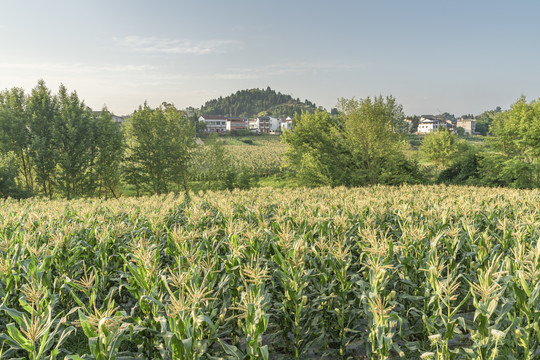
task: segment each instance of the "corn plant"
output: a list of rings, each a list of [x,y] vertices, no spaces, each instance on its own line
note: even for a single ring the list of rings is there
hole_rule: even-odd
[[[515,300],[503,296],[506,287],[509,283],[504,271],[499,270],[502,254],[495,258],[493,258],[485,268],[481,268],[478,273],[477,282],[471,283],[471,289],[473,297],[473,304],[476,310],[474,316],[475,328],[471,330],[471,337],[474,342],[472,349],[466,349],[465,351],[470,354],[474,354],[474,357],[480,359],[494,359],[504,355],[499,353],[499,346],[504,344],[503,341],[512,326],[506,321],[508,313],[512,309]]]
[[[426,273],[426,281],[431,290],[431,294],[428,304],[428,311],[423,316],[424,324],[426,325],[435,359],[444,360],[457,359],[459,355],[459,350],[450,349],[449,343],[457,334],[461,336],[465,334],[466,328],[463,317],[456,316],[460,310],[466,303],[470,296],[470,292],[458,303],[459,298],[460,278],[461,276],[457,274],[451,274],[449,269],[438,256],[435,250],[431,254],[427,269],[423,269]]]
[[[269,354],[268,345],[262,345],[263,340],[262,337],[265,333],[268,327],[270,315],[267,311],[270,301],[270,297],[266,290],[265,283],[269,278],[267,272],[267,268],[263,268],[259,261],[259,258],[252,258],[250,264],[246,264],[242,271],[242,275],[244,286],[240,299],[235,305],[233,309],[238,311],[237,319],[240,327],[245,337],[245,349],[240,349],[236,346],[221,342],[226,353],[236,358],[261,359],[269,360]]]
[[[368,269],[369,287],[364,293],[361,299],[364,311],[366,313],[368,321],[368,337],[370,346],[367,352],[372,358],[385,359],[389,358],[391,350],[396,350],[400,355],[402,352],[392,340],[399,325],[402,321],[396,312],[393,311],[394,306],[390,304],[396,294],[393,292],[387,293],[386,288],[389,282],[389,276],[388,272],[392,270],[392,266],[384,261],[377,255],[370,255],[366,265]]]
[[[60,315],[53,317],[53,309],[55,302],[48,289],[34,279],[34,282],[25,285],[22,289],[22,295],[19,301],[24,311],[21,311],[1,305],[0,310],[3,310],[15,322],[7,324],[7,334],[0,334],[0,338],[10,347],[4,355],[14,356],[18,351],[25,351],[27,359],[36,360],[48,358],[55,359],[58,355],[62,344],[66,339],[75,329],[73,326],[65,326],[67,319],[76,309],[75,308],[68,312],[65,316],[60,318]]]
[[[196,267],[191,274],[185,274],[180,281],[176,281],[172,284],[179,289],[173,293],[165,278],[163,281],[170,297],[166,313],[167,318],[162,320],[162,335],[165,340],[165,357],[175,359],[199,359],[207,355],[210,346],[215,339],[216,328],[212,319],[216,314],[215,312],[207,313],[207,308],[210,302],[214,300],[211,296],[211,292],[208,288],[207,276],[201,277]]]
[[[280,315],[275,316],[281,318],[280,325],[284,333],[283,337],[287,342],[289,333],[292,334],[295,359],[299,359],[319,335],[317,328],[317,312],[310,307],[309,300],[311,296],[308,289],[313,276],[313,269],[307,270],[305,266],[305,250],[302,238],[289,245],[289,243],[281,248],[276,247],[273,259],[278,267],[275,274],[283,292],[279,306]]]
[[[98,309],[95,305],[93,313],[87,314],[78,309],[79,323],[88,339],[88,343],[92,357],[90,359],[103,360],[107,360],[122,359],[131,354],[128,352],[120,352],[119,349],[123,342],[129,338],[129,332],[133,331],[133,325],[123,321],[128,317],[124,311],[118,311],[118,307],[114,307],[114,302],[111,298],[104,308]],[[67,358],[77,360],[90,358],[87,356],[74,355]]]

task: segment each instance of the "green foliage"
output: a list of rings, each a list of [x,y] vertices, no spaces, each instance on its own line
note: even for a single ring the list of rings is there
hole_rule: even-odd
[[[3,198],[11,197],[14,198],[25,197],[26,194],[19,188],[15,180],[18,174],[18,169],[17,160],[14,153],[10,152],[5,155],[0,154],[0,197]]]
[[[160,107],[152,109],[146,103],[128,119],[125,129],[127,140],[127,175],[126,180],[137,187],[144,186],[149,186],[152,192],[160,194],[168,192],[171,183],[177,184],[177,189],[183,188],[187,192],[187,185],[189,165],[191,158],[191,152],[194,146],[194,139],[195,129],[192,123],[181,114],[174,106]]]
[[[453,163],[459,155],[467,151],[469,145],[463,140],[459,140],[456,135],[446,130],[433,132],[425,135],[419,150],[420,154],[426,159],[440,166],[445,167]]]
[[[475,117],[476,121],[476,132],[486,137],[490,132],[490,128],[493,121],[497,115],[502,111],[500,107],[495,108],[497,109],[487,111]]]
[[[461,157],[450,166],[441,172],[438,177],[438,182],[453,184],[465,184],[474,185],[479,183],[479,156],[473,152],[467,152],[466,155]]]
[[[404,115],[401,107],[392,96],[384,98],[380,96],[372,99],[368,97],[364,99],[340,99],[339,106],[344,118],[344,135],[349,150],[353,158],[356,176],[355,177],[355,184],[373,184],[378,183],[381,173],[392,171],[391,161],[402,155],[400,139],[407,131],[407,126],[403,120]]]
[[[103,192],[115,194],[118,190],[120,162],[123,155],[123,136],[119,130],[119,126],[113,122],[111,116],[106,111],[96,115],[80,100],[76,92],[69,93],[62,84],[57,95],[53,95],[41,79],[28,97],[21,89],[15,88],[0,93],[0,152],[13,152],[17,159],[19,173],[17,177],[26,193],[42,193],[51,197],[59,193],[67,198],[95,194],[97,189],[100,196]]]
[[[327,112],[316,112],[312,114],[305,112],[300,116],[295,117],[296,125],[293,131],[286,131],[281,138],[288,146],[285,156],[285,166],[296,172],[303,186],[337,185],[345,182],[345,168],[346,156],[344,143],[339,134],[340,121],[331,118]]]
[[[223,115],[249,117],[259,114],[270,115],[280,117],[292,116],[306,111],[313,112],[317,109],[316,105],[307,100],[303,103],[298,99],[294,99],[289,95],[285,95],[275,91],[267,87],[266,90],[254,89],[238,91],[231,95],[224,98],[222,97],[208,101],[201,107],[201,112],[208,115]]]
[[[104,192],[106,198],[110,192],[113,197],[117,197],[120,193],[121,165],[125,145],[124,138],[119,125],[114,122],[110,113],[104,107],[99,116],[94,118],[94,138],[96,149],[96,153],[94,173],[97,178],[98,196]]]
[[[58,111],[58,106],[57,99],[53,96],[43,80],[40,80],[29,96],[26,107],[26,111],[29,118],[28,126],[31,132],[29,151],[30,157],[35,168],[35,175],[37,184],[41,187],[42,192],[52,198],[54,188],[56,185],[56,174],[58,159],[58,152],[55,146],[54,139],[54,126]]]
[[[93,187],[91,181],[93,177],[90,176],[96,151],[94,137],[93,116],[91,111],[78,97],[76,92],[68,93],[65,87],[61,85],[59,90],[58,99],[58,113],[55,117],[52,133],[57,159],[59,187],[68,199],[75,195],[81,195],[85,193],[90,193]]]
[[[6,152],[13,151],[17,157],[20,164],[19,168],[25,181],[25,187],[27,191],[33,191],[33,183],[32,166],[29,153],[30,148],[31,136],[29,125],[29,117],[26,111],[26,105],[27,99],[22,88],[14,88],[13,89],[4,91],[0,93],[0,152]]]
[[[531,188],[540,186],[540,102],[539,100],[528,103],[523,95],[518,101],[511,106],[510,110],[498,114],[495,119],[492,126],[492,132],[495,136],[492,145],[497,152],[502,156],[501,160],[503,161],[502,167],[501,176],[507,184],[517,187]]]
[[[288,146],[285,165],[296,173],[302,185],[311,186],[329,185],[333,186],[342,185],[354,186],[379,183],[392,184],[420,182],[423,178],[419,166],[415,161],[404,158],[402,136],[406,131],[401,106],[391,97],[377,97],[373,99],[369,98],[361,100],[340,100],[341,117],[332,117],[326,112],[305,113],[295,118],[296,125],[293,131],[283,133],[283,140]]]

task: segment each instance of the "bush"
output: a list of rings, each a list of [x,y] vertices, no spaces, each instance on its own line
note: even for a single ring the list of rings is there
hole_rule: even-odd
[[[438,181],[439,183],[456,184],[472,184],[478,182],[478,174],[479,160],[477,155],[473,153],[467,153],[464,157],[457,161],[452,165],[444,170],[439,174]]]
[[[11,197],[12,198],[25,198],[30,196],[30,193],[19,188],[15,180],[17,176],[18,172],[18,167],[17,163],[16,158],[13,153],[9,153],[5,155],[0,155],[0,197],[5,198]]]
[[[240,139],[240,141],[244,143],[249,145],[253,145],[254,144],[252,139]]]

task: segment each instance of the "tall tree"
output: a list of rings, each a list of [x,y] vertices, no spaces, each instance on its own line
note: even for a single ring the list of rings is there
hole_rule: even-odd
[[[433,162],[438,165],[445,167],[452,163],[459,151],[459,140],[456,135],[446,130],[441,130],[425,135],[421,145],[419,148],[419,152],[428,160]]]
[[[26,97],[22,88],[13,88],[0,93],[0,150],[6,151],[13,151],[16,155],[20,164],[19,168],[24,179],[26,190],[33,191],[33,182],[32,167],[29,153],[30,149],[30,134],[29,121],[26,110]]]
[[[101,196],[103,190],[106,198],[109,193],[114,197],[118,197],[118,189],[120,182],[121,171],[120,171],[124,148],[124,138],[119,125],[113,121],[111,113],[104,107],[99,115],[94,118],[94,138],[96,149],[96,155],[94,163],[94,173],[97,177],[98,181],[98,195]]]
[[[514,103],[508,111],[499,113],[495,118],[492,125],[492,132],[495,136],[493,143],[494,147],[502,155],[503,167],[501,174],[506,181],[517,187],[540,187],[540,99],[528,103],[523,95]]]
[[[384,98],[380,96],[372,98],[360,99],[340,99],[338,106],[342,113],[345,120],[344,127],[347,142],[355,163],[354,177],[365,183],[374,184],[378,182],[380,176],[389,166],[391,161],[397,161],[395,157],[402,153],[400,146],[401,135],[406,132],[407,126],[403,120],[404,116],[402,108],[392,96]]]
[[[59,173],[60,187],[68,198],[70,198],[75,195],[81,195],[92,190],[91,182],[91,166],[93,162],[95,144],[93,140],[92,111],[79,98],[76,92],[69,94],[65,86],[61,85],[59,89],[58,98],[58,115],[55,120],[53,130],[54,141],[57,153],[57,157]]]
[[[160,194],[168,191],[171,183],[181,186],[187,191],[188,164],[191,158],[191,151],[194,145],[194,138],[195,130],[193,124],[177,110],[174,106],[160,107],[152,110],[145,102],[133,115],[127,122],[126,131],[128,138],[128,173],[138,174],[139,182],[149,185],[153,192]],[[131,181],[136,180],[130,176]]]
[[[57,162],[57,153],[53,139],[54,124],[58,111],[57,100],[52,96],[50,91],[43,80],[39,80],[37,85],[33,88],[27,104],[28,123],[30,130],[30,156],[35,167],[35,171],[36,179],[45,194],[52,198],[55,181],[55,177]]]
[[[283,135],[283,141],[289,145],[285,155],[285,166],[294,171],[303,185],[310,186],[348,184],[347,167],[346,163],[349,158],[340,131],[342,125],[340,119],[330,117],[328,113],[316,111],[312,113],[305,112],[294,117],[295,124],[294,131],[286,131]]]

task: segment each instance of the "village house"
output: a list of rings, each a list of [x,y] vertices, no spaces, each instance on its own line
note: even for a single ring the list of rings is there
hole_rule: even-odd
[[[260,133],[265,133],[274,132],[280,128],[280,123],[281,123],[280,119],[267,116],[261,116],[249,121],[249,130]]]
[[[226,124],[227,120],[225,116],[219,115],[201,115],[198,120],[204,122],[206,125],[205,133],[221,133],[226,131],[227,129]]]
[[[419,121],[418,128],[417,132],[420,134],[426,134],[437,131],[442,127],[444,128],[445,126],[444,122],[432,116],[426,115],[422,115]]]
[[[239,117],[228,117],[220,115],[201,115],[198,120],[204,122],[206,125],[205,133],[218,133],[234,131],[241,130],[248,130],[248,119]]]
[[[230,131],[247,130],[248,120],[244,118],[236,117],[230,117],[226,118],[226,131]]]
[[[284,119],[281,119],[281,131],[284,132],[284,130],[292,130],[292,118],[290,117],[288,117]]]
[[[475,123],[476,123],[474,119],[462,118],[461,118],[457,121],[456,125],[458,129],[460,127],[465,130],[465,134],[468,135],[474,135],[476,131]]]

